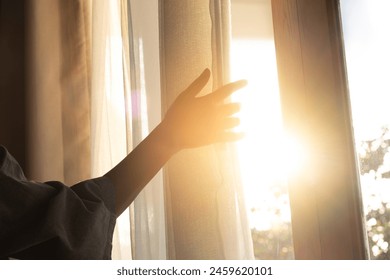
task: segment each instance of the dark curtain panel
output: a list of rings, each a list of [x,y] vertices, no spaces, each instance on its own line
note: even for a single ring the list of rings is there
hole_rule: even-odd
[[[26,135],[25,92],[25,10],[25,0],[0,0],[0,144],[6,146],[24,168],[26,164],[26,152],[25,143]]]

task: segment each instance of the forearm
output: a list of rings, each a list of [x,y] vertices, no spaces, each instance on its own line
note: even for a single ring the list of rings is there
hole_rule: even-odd
[[[105,175],[106,177],[110,178],[116,188],[116,214],[118,216],[129,206],[144,187],[155,175],[178,149],[169,145],[167,130],[164,123],[161,123],[150,133],[148,137],[143,140],[127,157]]]

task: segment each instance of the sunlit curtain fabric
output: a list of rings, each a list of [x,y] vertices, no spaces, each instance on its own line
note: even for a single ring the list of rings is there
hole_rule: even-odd
[[[159,122],[161,118],[159,81],[158,54],[158,11],[157,1],[141,1],[112,0],[93,2],[92,17],[92,162],[93,176],[100,176],[109,170],[146,137],[149,133]],[[129,210],[119,217],[114,237],[113,258],[118,259],[166,259],[165,228],[165,222],[163,202],[162,177],[161,172],[149,184],[137,198]]]
[[[136,145],[152,131],[161,120],[161,106],[160,73],[159,35],[158,20],[159,16],[158,9],[158,0],[130,0],[128,3],[129,13],[129,21],[132,27],[129,27],[130,41],[130,66],[131,86],[133,143]],[[162,172],[159,172],[151,181],[135,200],[131,213],[132,223],[132,233],[133,255],[135,259],[166,259],[166,237],[164,200]]]
[[[129,88],[128,66],[126,62],[127,40],[122,37],[122,19],[127,17],[121,13],[127,3],[120,0],[113,0],[109,1],[92,1],[92,37],[91,58],[92,62],[91,81],[91,124],[92,176],[95,177],[103,175],[125,157],[128,151],[132,146],[131,138],[127,139],[126,105],[125,96]],[[114,233],[112,258],[117,259],[131,259],[130,224],[128,211],[125,211],[117,220],[117,224]]]
[[[170,259],[253,259],[253,251],[251,238],[244,206],[240,180],[234,150],[234,145],[216,145],[192,150],[182,151],[169,162],[165,169],[166,204],[167,211],[168,231],[168,255]],[[160,0],[160,19],[162,70],[162,92],[163,108],[167,109],[177,95],[183,90],[207,67],[212,69],[212,79],[202,93],[207,93],[228,81],[228,70],[229,16],[229,1],[197,0],[188,1],[176,0]]]
[[[29,177],[35,180],[61,180],[68,184],[72,184],[80,180],[89,178],[91,174],[90,155],[90,88],[89,79],[90,75],[89,56],[89,30],[90,24],[89,1],[83,1],[38,0],[36,1],[27,1],[26,13],[27,29],[27,71],[27,128],[28,158],[27,167]]]
[[[81,180],[102,175],[127,154],[124,97],[124,80],[122,60],[121,11],[121,1],[101,1],[79,0],[66,1],[56,0],[39,0],[37,1],[28,1],[27,8],[28,27],[27,50],[28,65],[27,69],[28,85],[27,106],[28,126],[28,176],[37,181],[58,180],[71,185]],[[114,241],[113,258],[131,258],[129,222],[125,215],[118,220]]]
[[[222,183],[224,189],[219,192],[218,211],[224,213],[219,221],[224,254],[225,259],[254,259],[253,246],[244,199],[243,187],[239,172],[238,159],[234,144],[216,145],[217,152],[218,164],[224,174],[224,179]],[[210,0],[210,15],[212,23],[212,58],[213,90],[229,82],[230,62],[231,18],[231,13],[230,0]]]

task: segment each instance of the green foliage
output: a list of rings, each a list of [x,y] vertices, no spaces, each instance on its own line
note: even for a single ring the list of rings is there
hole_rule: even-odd
[[[381,166],[383,166],[385,157],[389,150],[390,143],[390,139],[385,139],[388,135],[389,129],[388,127],[383,127],[381,136],[377,138],[372,140],[362,141],[360,149],[359,158],[360,171],[361,175],[367,174],[372,171],[379,172]],[[384,178],[388,177],[387,173],[383,173],[381,177]]]
[[[293,251],[291,229],[291,223],[286,223],[281,225],[277,228],[271,228],[270,230],[260,231],[252,228],[252,237],[254,245],[254,254],[256,259],[271,260],[287,260],[294,259],[294,255]]]
[[[385,198],[374,192],[371,196],[375,199],[382,201],[379,205],[373,207],[370,203],[367,204],[368,211],[366,218],[367,232],[371,259],[390,260],[390,254],[389,248],[390,242],[390,204],[384,200]],[[371,183],[372,185],[361,187],[373,189],[380,185],[381,181],[390,179],[390,172],[388,164],[386,164],[386,156],[390,155],[389,153],[390,149],[389,128],[383,126],[381,136],[373,140],[363,141],[361,143],[359,156],[360,170],[361,175],[372,174],[375,176],[375,181]],[[366,198],[369,202],[370,197]]]
[[[366,215],[368,236],[369,242],[370,251],[371,259],[384,260],[390,260],[389,242],[390,244],[390,205],[382,202],[382,204],[380,208],[376,210],[372,210]]]

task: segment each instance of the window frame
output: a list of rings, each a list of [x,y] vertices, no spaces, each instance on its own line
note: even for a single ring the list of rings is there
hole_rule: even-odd
[[[368,259],[368,250],[356,155],[354,149],[354,142],[345,62],[339,0],[272,0],[272,9],[282,111],[284,124],[287,132],[301,138],[309,152],[312,171],[303,170],[289,179],[289,190],[292,218],[294,253],[296,259]]]

